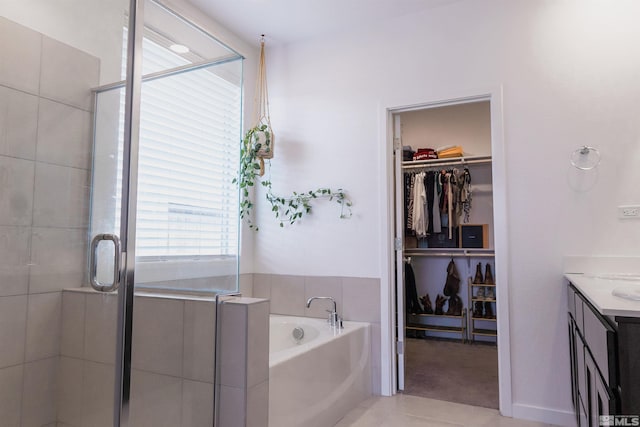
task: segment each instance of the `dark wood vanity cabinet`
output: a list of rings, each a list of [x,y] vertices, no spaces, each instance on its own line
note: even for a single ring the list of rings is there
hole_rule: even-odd
[[[618,339],[617,327],[616,323],[601,315],[580,293],[573,285],[569,285],[568,301],[569,321],[569,333],[572,399],[577,421],[579,427],[598,427],[600,415],[613,415],[620,414],[620,399]]]

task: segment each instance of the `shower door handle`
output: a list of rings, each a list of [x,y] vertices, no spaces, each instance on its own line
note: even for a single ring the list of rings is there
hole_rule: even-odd
[[[120,241],[117,235],[113,234],[98,234],[91,240],[89,273],[91,287],[97,291],[102,292],[110,292],[117,289],[120,281],[120,264],[121,252]],[[97,249],[100,242],[105,241],[112,241],[114,246],[114,257],[113,280],[112,284],[103,284],[98,281],[97,276]]]

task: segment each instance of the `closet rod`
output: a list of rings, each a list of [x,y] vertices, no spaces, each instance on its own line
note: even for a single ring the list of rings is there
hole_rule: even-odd
[[[402,168],[403,170],[424,169],[440,169],[446,166],[464,166],[470,164],[486,164],[491,163],[491,160],[469,160],[465,161],[457,160],[456,161],[452,161],[430,164],[408,165],[403,165]]]

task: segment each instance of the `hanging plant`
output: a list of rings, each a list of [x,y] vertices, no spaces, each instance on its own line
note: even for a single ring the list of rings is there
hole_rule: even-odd
[[[263,176],[265,172],[265,165],[264,160],[274,158],[274,135],[271,127],[266,76],[266,67],[264,49],[264,35],[262,35],[258,75],[256,87],[254,126],[248,130],[242,142],[240,168],[239,177],[232,181],[238,184],[241,192],[240,209],[240,217],[247,220],[249,227],[257,231],[258,227],[251,221],[250,214],[254,204],[251,198],[251,188],[255,186],[256,180]],[[270,178],[261,181],[261,185],[267,189],[266,199],[271,205],[271,209],[283,228],[285,222],[293,224],[312,211],[311,201],[315,199],[324,198],[330,201],[336,200],[341,207],[340,218],[347,218],[351,216],[351,202],[346,196],[342,188],[335,191],[329,188],[321,188],[301,193],[294,192],[292,196],[286,197],[277,196],[272,191],[272,184]]]
[[[303,215],[312,213],[312,201],[316,199],[326,199],[337,202],[340,206],[340,218],[346,219],[352,216],[351,208],[352,203],[342,189],[333,190],[329,188],[320,188],[301,193],[295,192],[290,196],[282,197],[273,193],[271,178],[259,181],[261,185],[267,189],[266,200],[270,203],[272,211],[280,222],[280,227],[284,227],[285,223],[293,224],[302,219]],[[251,198],[251,188],[255,187],[257,182],[260,178],[261,160],[258,154],[262,147],[261,142],[256,142],[256,135],[263,134],[268,138],[270,134],[266,125],[260,125],[249,130],[244,137],[241,149],[241,157],[239,177],[232,181],[238,184],[241,192],[240,209],[240,218],[247,220],[250,228],[258,231],[258,226],[251,221],[251,211],[254,207],[254,203]]]

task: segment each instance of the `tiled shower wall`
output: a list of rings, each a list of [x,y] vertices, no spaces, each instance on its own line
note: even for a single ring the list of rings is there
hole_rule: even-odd
[[[90,88],[97,85],[99,78],[99,61],[92,56],[0,17],[0,421],[3,427],[54,425],[56,420],[56,401],[57,369],[59,364],[62,288],[81,286],[84,281],[88,209],[92,108]]]
[[[371,345],[372,393],[380,395],[380,280],[375,278],[329,277],[281,275],[269,274],[253,274],[251,294],[247,285],[240,287],[244,295],[251,295],[256,298],[270,298],[271,313],[276,314],[322,318],[328,318],[325,310],[332,307],[328,301],[315,301],[310,308],[306,308],[306,300],[313,296],[331,296],[336,300],[338,312],[345,320],[368,322],[371,324]]]

